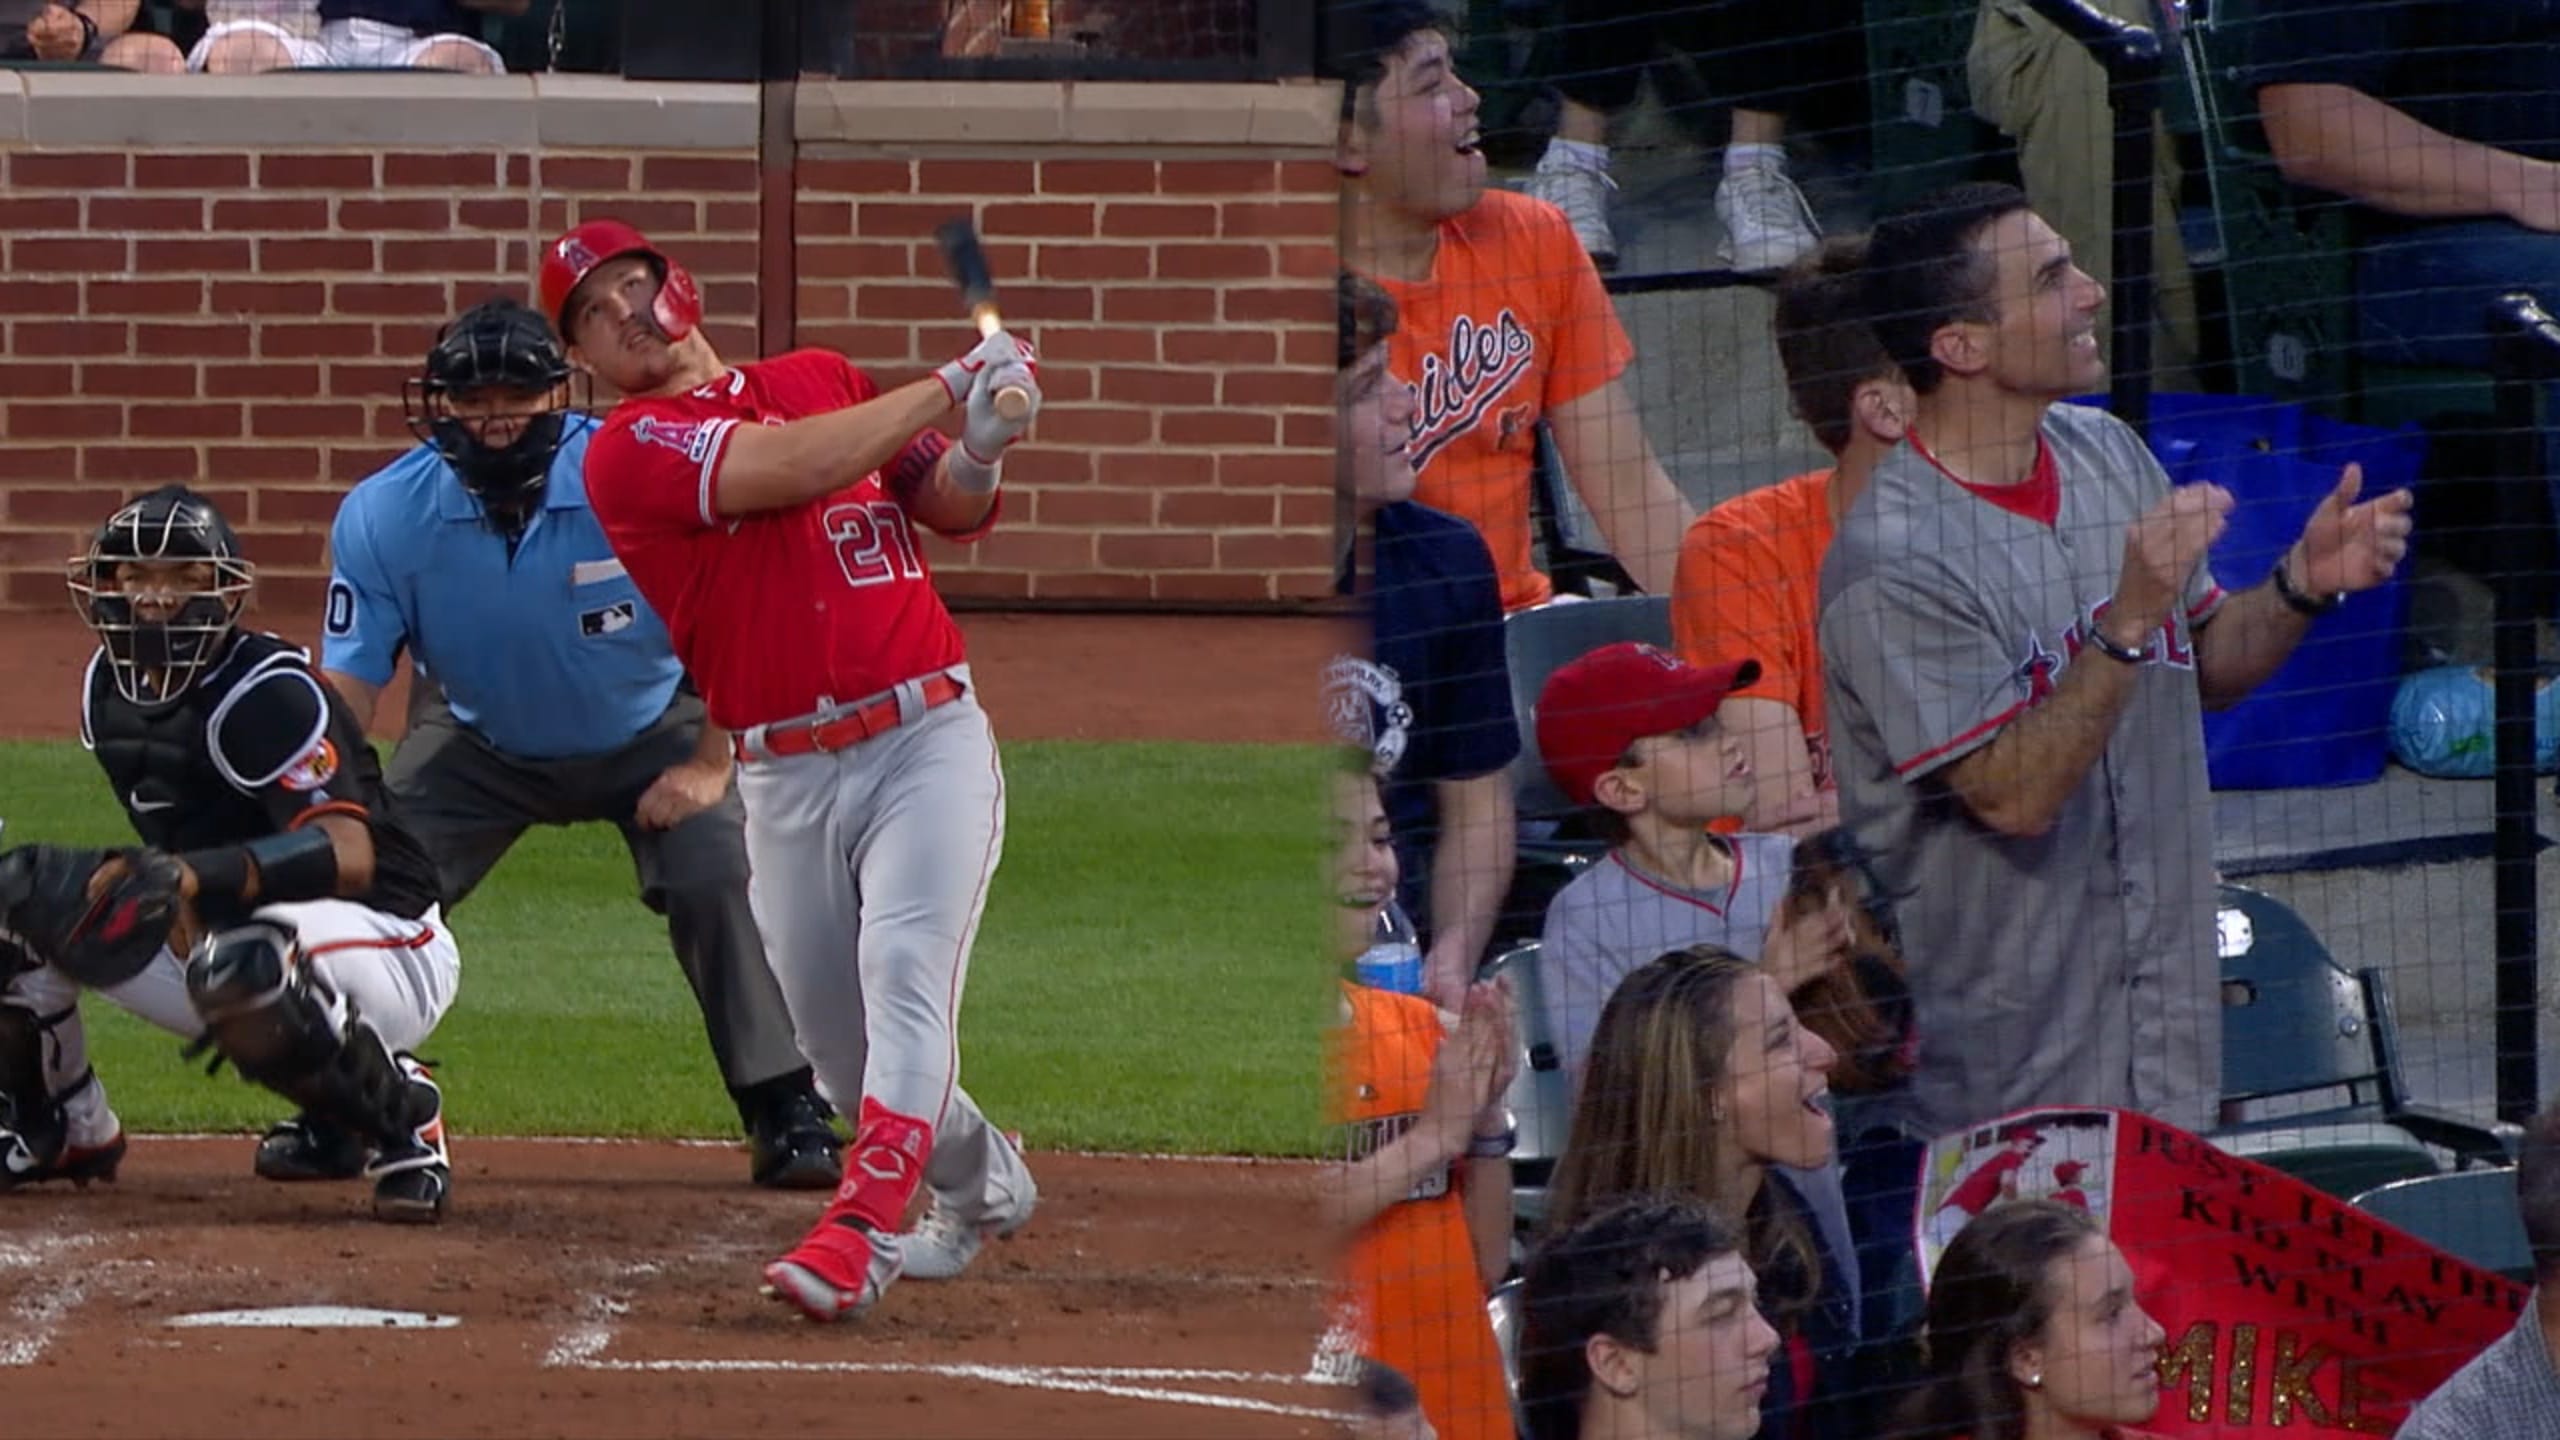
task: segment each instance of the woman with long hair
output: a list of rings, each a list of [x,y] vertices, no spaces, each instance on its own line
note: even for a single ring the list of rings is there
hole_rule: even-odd
[[[1930,1286],[1925,1326],[1926,1369],[1921,1386],[1908,1399],[1896,1432],[1913,1440],[2148,1440],[2146,1433],[2124,1428],[2151,1419],[2162,1400],[2157,1365],[2164,1329],[2138,1304],[2131,1267],[2091,1214],[2067,1204],[2041,1199],[1999,1204],[1965,1224],[1940,1258]]]
[[[1579,1090],[1570,1137],[1555,1174],[1546,1225],[1559,1233],[1622,1197],[1650,1193],[1681,1193],[1716,1209],[1741,1226],[1763,1309],[1782,1338],[1764,1405],[1763,1440],[1865,1440],[1859,1295],[1844,1223],[1822,1224],[1791,1171],[1825,1172],[1834,1162],[1826,1077],[1835,1057],[1828,1043],[1798,1022],[1785,994],[1759,967],[1717,946],[1699,946],[1665,955],[1626,976],[1600,1012]]]

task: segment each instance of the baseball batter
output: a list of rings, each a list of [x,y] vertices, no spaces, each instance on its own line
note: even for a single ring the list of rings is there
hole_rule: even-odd
[[[228,524],[209,500],[173,484],[118,509],[71,568],[71,591],[101,642],[84,675],[79,727],[145,847],[105,853],[34,844],[0,856],[0,1085],[11,1128],[0,1131],[0,1190],[48,1179],[112,1179],[126,1149],[120,1126],[87,1062],[78,993],[91,988],[296,1103],[307,1121],[362,1136],[379,1219],[418,1223],[440,1219],[450,1182],[439,1089],[409,1052],[432,1032],[458,989],[459,955],[441,916],[435,868],[397,819],[363,732],[297,647],[237,625],[255,579]],[[300,1141],[298,1128],[262,1140],[265,1147]]]
[[[859,1103],[841,1185],[815,1228],[764,1272],[769,1292],[823,1322],[863,1312],[903,1273],[929,1279],[958,1274],[990,1233],[1010,1233],[1031,1216],[1037,1192],[1020,1152],[959,1086],[956,1024],[970,951],[1004,836],[1004,788],[995,743],[973,687],[960,635],[932,585],[916,526],[965,542],[985,535],[997,516],[1001,460],[1038,408],[1031,353],[1001,330],[934,374],[886,393],[842,356],[811,349],[733,368],[700,332],[701,298],[686,270],[630,226],[603,219],[572,229],[544,250],[540,296],[580,364],[626,396],[591,443],[585,473],[590,504],[637,587],[665,622],[716,723],[735,734],[755,912],[801,1048],[834,1104]],[[996,392],[1018,384],[1035,402],[1018,423],[996,413]],[[924,1218],[904,1237],[899,1228],[920,1184],[932,1192]],[[926,427],[958,407],[966,419],[957,445]]]
[[[2351,466],[2266,581],[2227,595],[2204,560],[2233,499],[2209,484],[2174,488],[2141,437],[2104,411],[2055,402],[2105,385],[2095,332],[2105,294],[2014,186],[1959,186],[1878,223],[1869,249],[1867,311],[1918,396],[1917,418],[1843,519],[1824,567],[1819,637],[1830,693],[1842,814],[1899,895],[1919,1045],[1912,1100],[1930,1135],[2041,1104],[2135,1108],[2194,1131],[2213,1123],[2221,1076],[2220,1000],[2213,923],[2213,817],[2201,731],[2201,707],[2239,700],[2273,672],[2337,596],[2383,583],[2406,551],[2411,497],[2404,491],[2359,503],[2360,473]]]

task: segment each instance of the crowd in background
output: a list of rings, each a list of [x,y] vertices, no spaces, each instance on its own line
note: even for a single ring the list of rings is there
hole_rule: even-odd
[[[1332,55],[1343,96],[1342,463],[1357,516],[1339,576],[1374,619],[1375,648],[1332,667],[1328,710],[1361,762],[1341,793],[1347,956],[1391,901],[1409,915],[1425,959],[1410,997],[1347,982],[1335,1095],[1363,1107],[1340,1187],[1383,1186],[1330,1212],[1350,1249],[1335,1343],[1358,1351],[1379,1434],[1416,1410],[1437,1435],[1508,1435],[1482,1301],[1504,1274],[1522,1275],[1518,1418],[1533,1435],[2131,1437],[2160,1405],[2159,1342],[2126,1258],[2072,1197],[2003,1200],[1997,1184],[1927,1222],[1938,1265],[1923,1287],[1913,1219],[1925,1144],[2036,1107],[2115,1108],[2204,1134],[2227,1119],[2204,713],[2248,697],[2343,600],[2388,583],[2409,553],[2415,501],[2346,467],[2269,570],[2219,575],[2206,559],[2235,502],[2216,485],[2175,485],[2139,435],[2081,398],[2107,387],[2110,240],[2104,74],[2020,0],[1983,0],[1968,60],[1975,106],[2016,143],[2023,185],[1967,183],[1886,210],[1868,233],[1824,235],[1785,161],[1789,35],[1854,19],[1744,3],[1569,7],[1555,134],[1519,189],[1488,184],[1481,100],[1429,6],[1382,0],[1346,7]],[[2369,341],[2479,364],[2475,291],[2544,274],[2560,137],[2548,80],[2560,26],[2510,7],[2258,0],[2243,71],[2284,174],[2355,203]],[[1659,46],[1691,48],[1733,110],[1715,201],[1728,266],[1772,278],[1788,404],[1835,462],[1696,513],[1667,479],[1621,382],[1635,352],[1600,279],[1617,258],[1606,125]],[[1507,1062],[1482,1035],[1505,1003],[1477,978],[1514,880],[1521,768],[1549,779],[1607,853],[1546,902],[1536,963],[1542,1008],[1517,1018],[1572,1079],[1573,1122],[1526,1259],[1498,1268],[1484,1225],[1512,1226]],[[1628,579],[1671,603],[1672,642],[1608,644],[1547,677],[1522,733],[1503,664],[1507,620],[1574,600],[1541,571],[1531,515],[1541,434]],[[2442,1387],[2403,1434],[2447,1434],[2484,1400],[2560,1434],[2560,1377],[2534,1314]],[[2200,345],[2194,288],[2176,226],[2177,146],[2161,144],[2152,329],[2161,385],[2191,385]],[[2528,1135],[2518,1178],[2537,1262],[2560,1266],[2560,1212],[2549,1207],[2559,1120]],[[1880,944],[1847,886],[1803,881],[1815,856],[1860,854],[1896,902],[1899,932]],[[2113,0],[2101,8],[2173,34],[2186,7]],[[1403,1115],[1373,1077],[1401,1055]],[[1439,1229],[1393,1229],[1429,1209]]]

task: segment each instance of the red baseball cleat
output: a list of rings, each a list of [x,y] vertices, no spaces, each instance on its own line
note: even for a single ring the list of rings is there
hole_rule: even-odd
[[[868,1310],[901,1275],[902,1252],[895,1236],[879,1234],[839,1206],[833,1206],[803,1241],[788,1254],[764,1267],[765,1295],[790,1303],[811,1320],[823,1323],[849,1318]]]

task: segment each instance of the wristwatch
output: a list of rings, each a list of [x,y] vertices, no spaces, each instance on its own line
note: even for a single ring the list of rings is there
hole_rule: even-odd
[[[2316,598],[2299,589],[2289,574],[2288,557],[2278,559],[2272,573],[2272,580],[2278,596],[2289,608],[2307,617],[2317,617],[2333,610],[2347,598],[2343,591]]]
[[[1480,1134],[1471,1136],[1465,1153],[1468,1159],[1491,1159],[1506,1158],[1516,1150],[1518,1139],[1516,1116],[1507,1107],[1502,1114],[1503,1130],[1489,1135]]]
[[[2086,627],[2087,638],[2092,647],[2109,658],[2130,666],[2140,666],[2147,663],[2147,657],[2143,650],[2132,649],[2118,644],[2106,636],[2101,625],[2093,623]]]

